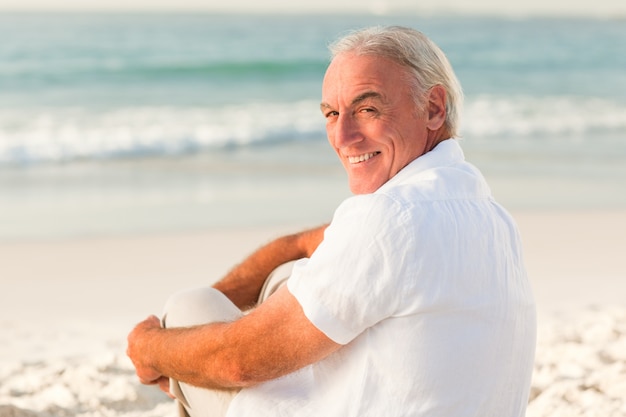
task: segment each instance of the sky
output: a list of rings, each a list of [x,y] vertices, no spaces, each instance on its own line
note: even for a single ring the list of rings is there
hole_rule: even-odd
[[[559,15],[612,17],[626,18],[626,0],[448,0],[307,0],[303,1],[293,0],[214,0],[0,0],[0,11],[148,11],[152,12],[169,11],[191,11],[287,13],[329,12],[359,12],[383,14],[397,12],[435,13],[484,14],[513,15]]]

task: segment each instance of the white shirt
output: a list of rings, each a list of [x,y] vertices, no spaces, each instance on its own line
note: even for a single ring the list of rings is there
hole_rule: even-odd
[[[313,324],[335,342],[345,345],[329,357],[286,377],[244,390],[236,396],[229,410],[229,416],[352,416],[521,417],[525,414],[534,357],[536,324],[534,302],[523,263],[521,243],[514,221],[492,198],[487,184],[478,170],[465,161],[461,148],[455,140],[446,140],[430,152],[416,159],[374,193],[351,197],[339,206],[322,243],[310,259],[298,261],[287,286]]]

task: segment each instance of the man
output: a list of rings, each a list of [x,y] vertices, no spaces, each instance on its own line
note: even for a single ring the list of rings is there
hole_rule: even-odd
[[[513,219],[495,202],[481,174],[465,160],[456,139],[462,92],[443,52],[421,33],[405,27],[369,28],[349,35],[332,46],[332,59],[323,81],[321,111],[326,119],[328,139],[346,169],[353,196],[339,206],[330,225],[277,239],[254,253],[212,289],[187,292],[174,297],[167,305],[163,326],[155,316],[139,324],[129,336],[129,354],[143,383],[158,384],[174,393],[190,415],[266,416],[524,416],[528,397],[535,345],[535,307],[523,264],[520,240]],[[239,310],[254,304],[270,272],[280,264],[298,258],[286,284],[244,316]]]

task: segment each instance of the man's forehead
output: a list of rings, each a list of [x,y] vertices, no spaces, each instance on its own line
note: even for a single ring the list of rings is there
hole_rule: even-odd
[[[371,100],[385,101],[385,97],[384,93],[376,90],[368,89],[361,92],[360,93],[356,91],[352,94],[347,95],[342,98],[342,101],[351,106],[355,106],[361,103]],[[324,109],[333,108],[336,104],[333,103],[340,98],[331,96],[329,97],[323,97],[323,100],[320,105],[320,108]]]
[[[362,102],[374,100],[385,101],[390,86],[384,75],[378,72],[364,72],[362,73],[351,73],[352,76],[340,77],[325,79],[322,90],[322,107],[342,105],[355,105]]]
[[[355,94],[353,98],[347,97],[347,101],[349,105],[354,106],[369,100],[375,100],[384,101],[384,97],[383,93],[376,91],[372,90],[368,90],[359,94]],[[320,102],[320,109],[326,109],[334,107],[332,104],[325,101]]]
[[[382,99],[392,83],[396,85],[400,80],[407,79],[398,73],[404,71],[402,67],[386,58],[370,55],[343,54],[336,57],[331,63],[328,68],[322,84],[322,98],[324,102],[329,102],[333,97],[337,98],[341,96],[342,99],[347,101],[360,100],[367,98]]]

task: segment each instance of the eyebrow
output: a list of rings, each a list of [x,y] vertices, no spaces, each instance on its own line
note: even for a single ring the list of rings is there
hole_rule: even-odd
[[[375,91],[367,91],[363,93],[354,98],[351,103],[351,106],[353,106],[368,99],[374,98],[383,100],[382,99],[383,95]],[[324,109],[332,109],[332,106],[327,103],[323,102],[320,104],[320,108],[323,112]]]
[[[382,94],[379,93],[375,91],[367,91],[354,98],[351,103],[351,105],[354,105],[371,98],[382,99]]]

